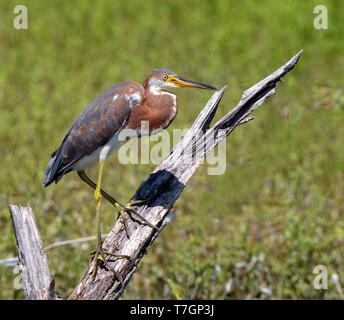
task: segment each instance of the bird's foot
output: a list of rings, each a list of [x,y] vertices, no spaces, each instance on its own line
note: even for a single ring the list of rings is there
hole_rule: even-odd
[[[131,261],[131,257],[124,255],[116,255],[109,252],[103,250],[101,245],[98,245],[98,249],[90,254],[94,257],[92,268],[92,282],[94,282],[97,273],[98,267],[102,267],[106,266],[113,274],[115,279],[119,281],[122,285],[123,283],[122,279],[109,264],[107,259],[106,256],[107,255],[111,256],[115,258],[125,258]]]
[[[118,213],[118,219],[120,215],[121,216],[123,221],[124,227],[128,238],[130,238],[130,235],[127,222],[126,219],[125,213],[130,213],[134,215],[141,220],[146,224],[153,229],[159,229],[154,225],[152,224],[134,210],[131,207],[135,205],[143,203],[148,201],[152,199],[150,198],[143,200],[138,200],[132,201],[124,205],[118,204],[120,203],[115,203]]]

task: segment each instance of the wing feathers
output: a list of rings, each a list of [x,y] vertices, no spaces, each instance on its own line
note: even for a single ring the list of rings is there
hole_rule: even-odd
[[[143,87],[137,83],[120,83],[110,88],[104,92],[89,104],[80,114],[73,124],[60,147],[51,156],[51,158],[45,170],[44,177],[45,179],[43,185],[47,186],[54,181],[57,183],[65,173],[69,172],[68,168],[83,157],[90,154],[108,142],[118,130],[125,126],[128,121],[132,105],[126,97],[134,92],[140,94],[143,99],[144,93]],[[117,95],[116,99],[113,98]]]

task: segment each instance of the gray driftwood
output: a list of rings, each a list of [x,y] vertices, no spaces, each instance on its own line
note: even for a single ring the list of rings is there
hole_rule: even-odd
[[[10,211],[13,224],[18,250],[18,259],[22,281],[22,285],[25,299],[30,300],[38,300],[57,299],[57,298],[54,292],[54,280],[51,279],[47,259],[36,223],[36,220],[31,207],[25,207],[10,205]]]
[[[213,150],[218,143],[224,139],[239,125],[245,123],[254,117],[247,117],[269,97],[275,93],[276,83],[281,80],[284,75],[294,68],[302,53],[301,50],[297,55],[273,73],[244,92],[238,105],[210,128],[210,124],[217,110],[220,101],[224,93],[226,86],[214,94],[203,109],[186,135],[172,151],[170,155],[160,164],[140,186],[134,196],[132,200],[152,198],[149,202],[133,208],[150,222],[158,226],[159,230],[154,230],[134,218],[127,220],[131,238],[127,238],[121,219],[117,221],[103,244],[104,249],[115,254],[129,255],[133,260],[121,259],[110,259],[110,265],[122,279],[123,283],[114,279],[112,273],[104,268],[98,268],[98,272],[93,282],[90,269],[91,263],[75,289],[68,299],[118,299],[127,285],[136,270],[138,263],[165,226],[171,219],[172,215],[169,211],[182,192],[184,187],[208,153]],[[47,267],[43,269],[33,265],[33,269],[29,271],[36,274],[28,277],[33,280],[44,277],[44,289],[49,281],[49,272]],[[18,250],[22,256],[24,250],[29,250],[26,255],[40,254],[40,249],[34,251],[18,240],[19,236],[17,235]],[[26,228],[32,228],[37,226],[24,224],[21,228],[16,226],[17,221],[14,221],[16,233],[26,233]],[[28,259],[21,262],[25,264]],[[41,247],[41,242],[36,245]]]

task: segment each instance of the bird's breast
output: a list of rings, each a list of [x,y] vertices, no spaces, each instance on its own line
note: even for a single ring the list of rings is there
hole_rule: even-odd
[[[132,109],[127,127],[128,128],[136,130],[139,136],[147,135],[151,135],[156,133],[168,127],[177,115],[177,111],[178,107],[176,95],[168,92],[161,91],[159,92],[147,92],[145,102],[141,105],[137,107]]]

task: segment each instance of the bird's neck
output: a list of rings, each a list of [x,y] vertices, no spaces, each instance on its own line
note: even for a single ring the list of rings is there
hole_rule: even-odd
[[[165,91],[161,90],[161,88],[153,86],[150,86],[146,92],[146,103],[152,111],[157,111],[158,109],[160,112],[162,108],[168,110],[172,108],[177,103],[176,96],[175,94]]]
[[[157,97],[158,97],[162,94],[166,93],[165,92],[161,90],[161,88],[157,86],[149,86],[146,90],[147,97],[148,96],[152,98]]]
[[[177,97],[175,94],[161,90],[160,88],[151,88],[146,89],[146,102],[145,100],[146,105],[152,112],[154,120],[152,124],[152,129],[154,130],[158,128],[161,129],[165,128],[172,122],[175,117],[177,113]]]

